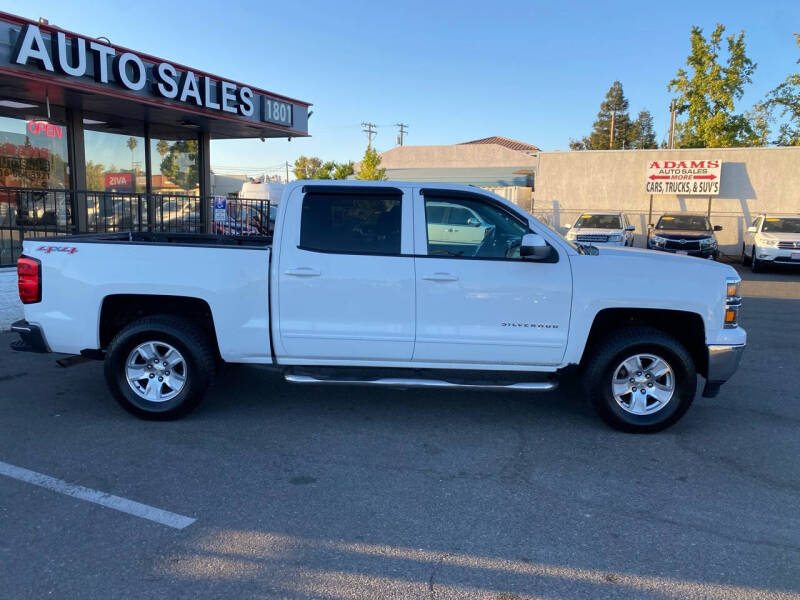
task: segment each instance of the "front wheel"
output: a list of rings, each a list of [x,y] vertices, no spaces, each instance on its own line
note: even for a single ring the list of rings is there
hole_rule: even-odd
[[[586,394],[601,418],[614,428],[628,432],[643,433],[660,431],[676,423],[686,412],[694,399],[697,378],[695,365],[688,351],[678,340],[659,330],[648,327],[630,327],[612,334],[596,346],[584,367],[583,380]]]
[[[164,315],[143,318],[131,323],[118,333],[111,343],[105,361],[105,375],[110,392],[124,409],[141,418],[155,420],[173,419],[187,414],[199,404],[213,379],[215,368],[215,357],[208,334],[193,322],[177,317]]]
[[[756,248],[754,245],[752,249],[751,262],[751,268],[753,273],[759,273],[764,271],[764,262],[759,260],[756,255]]]

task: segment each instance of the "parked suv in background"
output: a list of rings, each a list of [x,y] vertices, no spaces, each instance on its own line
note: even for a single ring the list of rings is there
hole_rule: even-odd
[[[635,226],[629,223],[627,216],[620,212],[610,213],[589,212],[581,215],[571,227],[566,226],[570,229],[566,236],[567,240],[580,244],[594,245],[633,246]]]
[[[777,264],[789,264],[800,265],[800,215],[775,216],[765,215],[759,215],[752,223],[745,233],[742,251],[742,262],[746,265],[751,265],[754,272],[758,272],[768,265]]]
[[[719,254],[718,243],[713,233],[722,230],[721,226],[712,227],[707,216],[694,214],[678,213],[680,214],[666,214],[661,216],[648,238],[648,248],[657,250],[717,260]]]

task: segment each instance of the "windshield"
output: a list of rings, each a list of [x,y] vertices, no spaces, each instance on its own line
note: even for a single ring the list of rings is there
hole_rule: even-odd
[[[710,231],[711,227],[707,217],[695,215],[665,215],[660,218],[655,229],[664,231],[675,230],[706,231]]]
[[[622,229],[621,219],[619,215],[585,214],[578,218],[574,226],[576,228],[589,228],[612,229]]]
[[[800,233],[800,218],[766,218],[762,227],[762,232],[785,233]]]

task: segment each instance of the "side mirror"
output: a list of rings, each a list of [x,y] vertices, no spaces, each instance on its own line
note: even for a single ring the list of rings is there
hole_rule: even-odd
[[[563,227],[565,228],[563,229],[568,230],[572,228],[572,225],[570,224],[568,224]]]
[[[747,228],[747,233],[757,233],[757,227],[753,226],[751,226]]]
[[[714,232],[715,231],[722,231],[724,227],[717,225],[713,227]]]
[[[467,219],[467,225],[473,226],[476,227],[480,226],[481,222],[477,219],[473,217],[471,217]]]
[[[551,250],[544,238],[537,234],[533,233],[527,233],[522,238],[520,248],[520,257],[532,260],[541,260],[550,257]]]
[[[627,231],[635,231],[636,228],[635,225],[629,225],[624,229]]]

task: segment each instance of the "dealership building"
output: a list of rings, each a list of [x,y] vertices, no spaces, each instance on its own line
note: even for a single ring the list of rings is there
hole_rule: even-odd
[[[135,230],[208,231],[210,227],[210,205],[213,192],[210,165],[210,140],[215,139],[256,138],[290,138],[308,135],[308,103],[113,44],[105,38],[92,38],[0,11],[0,266],[13,264],[26,237],[68,233]]]

